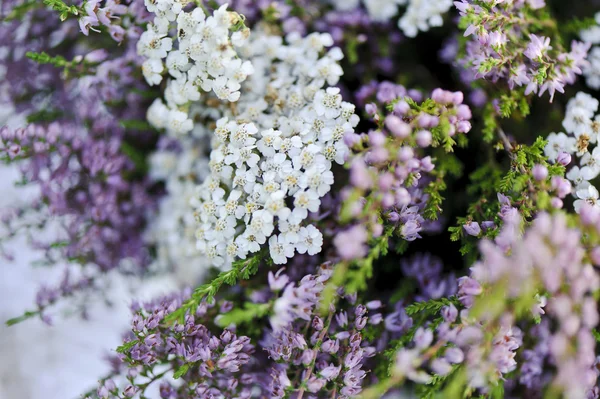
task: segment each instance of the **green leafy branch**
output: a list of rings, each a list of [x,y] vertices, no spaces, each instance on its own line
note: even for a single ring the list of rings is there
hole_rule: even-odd
[[[222,272],[214,279],[210,282],[202,285],[195,289],[191,297],[179,308],[165,318],[166,323],[172,323],[178,320],[183,320],[187,312],[195,312],[197,308],[203,300],[212,301],[220,289],[223,284],[227,284],[231,286],[235,285],[239,280],[247,280],[258,271],[259,266],[264,255],[263,250],[251,258],[244,260],[239,260],[233,263],[231,270]]]
[[[60,21],[64,21],[70,16],[79,16],[86,13],[83,8],[72,5],[67,5],[64,1],[60,0],[44,0],[43,3],[47,6],[58,12],[60,17]]]
[[[416,302],[410,305],[405,308],[407,315],[411,316],[417,314],[425,314],[425,317],[436,315],[444,306],[448,306],[452,305],[459,306],[460,304],[457,297],[453,296],[447,298],[432,299],[427,301],[421,302]]]

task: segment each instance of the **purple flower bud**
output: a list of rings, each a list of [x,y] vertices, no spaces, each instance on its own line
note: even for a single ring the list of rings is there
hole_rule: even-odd
[[[344,144],[351,148],[355,146],[357,144],[361,142],[361,136],[357,134],[350,132],[348,132],[344,134],[343,138]]]
[[[579,213],[580,219],[584,225],[594,225],[599,219],[600,213],[599,209],[589,204],[585,203],[580,207]]]
[[[370,103],[366,105],[365,108],[366,113],[370,116],[374,116],[377,112],[377,105],[373,103]]]
[[[383,233],[383,225],[378,223],[372,226],[372,236],[376,238],[376,237],[380,237]]]
[[[487,231],[493,229],[497,228],[496,227],[495,223],[492,221],[483,221],[481,224],[481,229],[482,227],[483,231]]]
[[[359,158],[352,163],[350,170],[350,183],[354,186],[361,189],[365,190],[370,188],[372,184],[371,174],[369,172],[365,164]]]
[[[411,134],[412,130],[411,126],[400,118],[397,116],[392,114],[387,116],[385,120],[385,124],[387,128],[395,137],[402,138],[406,138]]]
[[[535,180],[540,181],[541,181],[545,180],[548,176],[548,170],[545,166],[540,164],[537,164],[533,166],[532,170],[532,174]]]
[[[383,173],[379,178],[379,187],[381,191],[386,192],[390,190],[393,184],[395,179],[393,174],[388,172],[389,173]]]
[[[563,198],[570,194],[572,189],[571,184],[568,180],[564,179],[559,176],[553,176],[551,180],[551,185],[553,189],[557,191],[557,196],[562,199]]]
[[[452,94],[452,102],[457,105],[462,104],[464,100],[464,95],[462,92],[458,91],[453,93]]]
[[[425,148],[431,145],[432,139],[432,135],[430,131],[426,130],[421,130],[416,134],[416,138],[417,146],[418,144],[421,148]]]
[[[452,348],[449,348],[445,351],[444,356],[450,363],[456,364],[461,363],[464,359],[464,354],[462,350],[458,348],[454,347],[450,347]]]
[[[420,327],[415,333],[413,340],[416,347],[420,349],[424,349],[428,348],[431,344],[433,340],[433,332],[428,329]]]
[[[400,220],[400,216],[397,212],[393,211],[387,214],[387,217],[389,221],[395,223],[399,221]]]
[[[561,165],[566,166],[570,164],[572,159],[571,155],[565,152],[562,152],[558,154],[556,161]]]
[[[325,368],[318,373],[324,378],[328,380],[331,380],[337,378],[341,370],[341,366],[336,367],[332,364],[331,364]]]
[[[399,100],[394,106],[394,113],[397,115],[404,115],[410,111],[410,107],[408,103],[403,100]]]
[[[406,162],[414,158],[414,152],[412,148],[407,146],[402,146],[398,151],[397,155],[397,159],[401,162]]]
[[[456,128],[459,133],[467,133],[471,130],[472,126],[470,122],[468,121],[459,121]],[[451,134],[450,134],[451,136],[453,135]]]
[[[280,268],[274,276],[271,270],[268,274],[268,280],[270,289],[275,292],[282,290],[289,282],[289,277],[285,274],[283,274],[285,268]]]
[[[124,396],[130,398],[134,396],[136,392],[136,388],[134,386],[130,385],[123,391]]]
[[[383,317],[382,314],[378,313],[377,314],[371,315],[369,318],[368,322],[373,325],[377,325],[381,323],[383,321]]]
[[[434,373],[438,375],[443,376],[447,375],[452,369],[452,367],[445,359],[441,358],[435,358],[431,363],[431,368]]]
[[[470,109],[470,107],[465,104],[462,104],[457,107],[456,115],[459,119],[460,120],[470,120],[472,117],[472,113]]]
[[[312,324],[313,328],[317,331],[321,331],[324,327],[324,323],[322,319],[320,317],[316,316],[313,319]]]
[[[551,200],[551,206],[555,209],[562,209],[563,205],[563,201],[559,198],[557,197],[553,197]]]
[[[321,349],[325,352],[330,354],[334,354],[338,352],[339,350],[339,341],[337,340],[333,340],[329,339],[322,343]]]
[[[450,304],[451,305],[445,306],[441,309],[441,313],[443,318],[447,322],[453,323],[456,319],[458,315],[458,311],[454,305]]]
[[[481,229],[479,225],[476,221],[471,221],[467,223],[463,226],[463,227],[465,231],[468,234],[472,236],[477,236],[481,233]]]
[[[375,131],[371,131],[368,136],[369,138],[369,144],[370,144],[375,147],[383,147],[385,144],[386,140],[386,136],[381,131],[377,130]]]
[[[356,329],[360,331],[361,330],[365,327],[368,321],[368,318],[366,317],[358,317],[355,321],[355,323],[354,324]]]

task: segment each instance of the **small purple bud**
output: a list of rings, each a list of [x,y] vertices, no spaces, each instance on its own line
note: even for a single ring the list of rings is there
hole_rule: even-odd
[[[123,393],[125,397],[130,398],[134,396],[136,392],[136,388],[131,385],[129,385],[124,391]]]
[[[540,164],[537,164],[533,166],[532,170],[532,174],[535,180],[540,181],[541,181],[545,180],[548,176],[548,170],[545,166]]]
[[[429,347],[433,340],[433,332],[428,329],[420,327],[415,333],[413,340],[417,348],[421,349],[425,349]]]
[[[566,166],[570,164],[572,159],[571,155],[565,152],[562,152],[558,154],[556,161],[561,165]]]
[[[453,364],[461,363],[464,359],[464,354],[461,349],[454,347],[450,347],[452,348],[449,348],[445,351],[444,356],[450,363],[455,363]]]
[[[463,226],[463,227],[465,231],[468,234],[472,236],[477,236],[481,233],[481,229],[479,225],[476,221],[471,221],[467,223]]]
[[[470,120],[472,117],[472,113],[470,109],[466,104],[462,104],[457,107],[456,115],[459,119],[460,120]]]
[[[572,189],[571,184],[569,181],[558,176],[553,176],[551,180],[551,185],[553,189],[557,191],[557,196],[562,199],[563,198],[570,194]]]
[[[377,108],[376,104],[372,103],[370,103],[365,106],[365,110],[368,115],[373,116],[377,113]]]
[[[379,179],[379,187],[382,192],[386,192],[390,190],[393,184],[395,179],[393,174],[388,172],[381,175]]]
[[[459,121],[457,125],[457,129],[458,133],[467,133],[471,130],[472,126],[470,122],[468,121]]]
[[[387,217],[389,221],[393,222],[394,223],[398,222],[400,220],[400,216],[397,212],[391,211],[393,212],[388,213]]]
[[[497,228],[496,227],[495,223],[492,221],[483,221],[481,224],[483,231],[487,231],[493,229]]]
[[[447,322],[453,323],[456,319],[458,315],[458,311],[456,307],[452,304],[445,306],[441,309],[441,313],[443,318]]]
[[[394,109],[394,113],[397,115],[404,115],[409,112],[410,108],[409,104],[406,101],[402,100],[395,104]]]
[[[372,228],[372,236],[376,238],[381,236],[383,232],[383,225],[379,224],[374,224]]]
[[[438,359],[434,359],[431,363],[431,368],[434,373],[438,375],[443,376],[447,375],[452,369],[452,367],[445,359],[441,358],[436,358]]]
[[[406,138],[411,134],[412,130],[411,126],[407,123],[397,116],[392,114],[387,116],[385,120],[385,125],[394,136],[400,138]]]
[[[312,324],[313,328],[317,331],[321,331],[324,327],[324,323],[322,319],[320,317],[316,316],[313,319]]]
[[[349,132],[348,132],[344,134],[343,140],[346,145],[351,148],[357,144],[361,142],[361,136],[357,134]]]
[[[462,92],[458,91],[453,93],[452,94],[452,102],[457,105],[459,105],[463,103],[464,99],[464,95]]]
[[[378,131],[371,131],[369,134],[369,143],[373,146],[378,147],[382,147],[384,146],[386,141],[386,137],[382,132],[377,130]]]
[[[402,146],[398,151],[397,155],[397,159],[401,162],[406,162],[409,160],[414,158],[414,152],[412,148],[407,146]]]
[[[600,210],[590,204],[584,203],[580,210],[579,214],[581,220],[584,225],[594,225],[598,221],[600,214]]]
[[[425,148],[431,145],[432,139],[432,135],[430,131],[426,130],[420,130],[416,135],[416,141],[418,145],[422,148]]]

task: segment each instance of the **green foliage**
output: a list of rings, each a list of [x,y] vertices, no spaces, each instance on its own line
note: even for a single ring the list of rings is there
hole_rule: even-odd
[[[194,313],[202,300],[212,301],[223,284],[233,286],[240,280],[246,280],[256,273],[261,262],[265,255],[263,250],[252,257],[244,260],[239,260],[233,263],[231,270],[222,272],[214,279],[210,282],[202,285],[195,289],[190,299],[186,301],[183,305],[165,318],[166,323],[171,323],[177,320],[183,320],[187,312]]]
[[[137,170],[143,173],[145,173],[148,169],[147,157],[141,151],[130,144],[124,141],[123,140],[120,147],[121,151],[133,162]]]
[[[443,376],[437,375],[433,375],[430,382],[424,385],[418,385],[416,388],[416,393],[419,399],[432,399],[436,398],[438,393],[442,391],[447,382],[451,380],[457,371],[461,366],[459,365],[453,365],[451,371],[447,374]]]
[[[429,197],[423,213],[426,218],[432,220],[437,220],[439,214],[442,210],[441,206],[445,198],[440,194],[447,189],[446,177],[449,174],[455,177],[459,177],[462,175],[463,165],[455,155],[450,153],[446,154],[441,154],[435,158],[436,167],[432,172],[432,174],[435,178],[435,180],[431,181],[424,190]]]
[[[63,112],[58,110],[49,110],[43,109],[36,112],[29,114],[26,119],[28,123],[35,123],[50,122],[55,121],[60,118],[63,114]]]
[[[187,373],[190,367],[190,364],[186,363],[187,364],[184,364],[175,371],[173,377],[174,379],[178,379],[180,378]]]
[[[380,237],[374,239],[370,246],[369,252],[365,258],[355,262],[355,267],[351,267],[346,274],[346,281],[344,285],[345,288],[348,293],[353,293],[367,288],[367,284],[373,273],[373,262],[381,256],[387,255],[389,246],[389,240],[395,230],[389,226]]]
[[[118,347],[117,346],[116,352],[121,354],[125,354],[131,350],[135,345],[139,343],[139,341],[137,340],[133,340],[128,342],[127,342],[122,345]]]
[[[599,344],[600,342],[600,333],[597,329],[593,329],[592,332],[593,335],[595,339]]]
[[[461,305],[456,297],[452,296],[453,297],[445,298],[433,299],[423,302],[416,302],[410,305],[405,308],[407,315],[412,316],[416,314],[425,314],[425,318],[436,314],[445,306],[453,305],[457,306]]]
[[[263,303],[265,304],[257,303],[245,302],[242,308],[238,308],[231,310],[231,311],[220,316],[217,321],[217,325],[224,328],[232,324],[238,326],[245,324],[250,324],[256,320],[264,317],[268,314],[272,307],[272,303]]]
[[[60,0],[44,0],[43,3],[47,6],[58,12],[60,17],[60,21],[64,21],[70,16],[78,16],[85,13],[81,7],[77,7],[73,5],[67,5],[64,1]]]
[[[41,311],[37,310],[35,311],[27,311],[22,315],[8,320],[4,323],[8,326],[12,326],[17,324],[34,317],[39,316],[41,315]]]
[[[483,113],[483,120],[484,126],[482,130],[483,140],[488,143],[493,141],[498,124],[496,117],[496,112],[494,106],[490,101],[485,107]]]
[[[27,13],[41,4],[38,0],[30,0],[22,3],[13,7],[11,11],[4,19],[5,22],[7,22],[23,18]]]

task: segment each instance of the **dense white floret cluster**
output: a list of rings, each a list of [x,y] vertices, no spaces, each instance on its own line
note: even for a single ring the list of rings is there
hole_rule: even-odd
[[[208,145],[210,141],[208,133],[199,138],[188,136],[179,139],[179,148],[168,148],[160,149],[150,156],[150,176],[153,180],[164,182],[167,194],[160,202],[158,211],[151,225],[147,239],[156,249],[156,259],[154,267],[159,270],[168,270],[175,268],[184,273],[193,270],[195,275],[207,264],[202,264],[203,258],[196,247],[196,222],[191,211],[190,202],[196,196],[196,186],[207,177],[209,172],[207,155],[209,151]]]
[[[154,86],[162,81],[165,68],[171,77],[165,90],[166,105],[159,99],[154,102],[148,113],[148,121],[158,128],[164,128],[171,134],[183,134],[192,130],[193,124],[186,111],[189,103],[200,100],[201,91],[214,93],[220,100],[232,102],[239,100],[241,83],[254,71],[250,62],[240,60],[234,47],[243,45],[248,37],[250,31],[244,26],[243,19],[238,13],[227,11],[227,4],[223,5],[208,18],[200,7],[188,13],[182,9],[190,1],[182,0],[145,0],[147,9],[156,15],[154,20],[140,38],[137,45],[137,53],[147,58],[141,67],[147,83]],[[177,33],[177,38],[168,37],[174,28]]]
[[[190,183],[180,172],[166,177],[170,195],[181,199],[163,204],[163,213],[180,212],[188,201],[195,210],[195,250],[205,255],[214,266],[226,266],[236,259],[258,251],[267,242],[274,263],[284,264],[295,252],[313,254],[320,252],[323,238],[317,227],[306,222],[310,213],[318,212],[321,198],[330,191],[333,182],[332,163],[342,164],[348,150],[342,139],[345,133],[353,131],[358,122],[354,106],[342,101],[339,88],[327,87],[337,84],[343,71],[337,62],[344,56],[339,48],[331,48],[334,39],[328,34],[314,33],[304,38],[292,33],[285,39],[258,30],[249,41],[249,32],[238,24],[243,19],[237,14],[226,11],[225,5],[207,18],[200,8],[187,13],[172,1],[147,1],[148,9],[157,16],[139,41],[138,52],[147,58],[144,74],[150,85],[161,82],[165,57],[168,73],[172,76],[165,91],[166,104],[157,99],[149,109],[148,118],[151,124],[181,138],[194,133],[198,109],[212,112],[214,129],[208,176],[190,199]],[[189,216],[178,214],[177,222],[161,224],[165,239],[159,239],[164,253],[193,254],[188,241]],[[168,36],[170,23],[177,23],[178,49],[173,49],[173,39]],[[158,162],[175,162],[172,154],[155,154],[153,159]],[[200,90],[210,93],[201,98]],[[193,139],[189,144],[195,149]]]
[[[443,25],[443,16],[452,6],[452,0],[363,0],[364,7],[373,21],[384,22],[389,20],[398,14],[398,6],[406,6],[406,9],[398,21],[398,25],[405,35],[409,37],[415,37],[419,31],[428,31],[430,27],[438,27]],[[334,6],[339,10],[348,10],[356,8],[360,4],[358,0],[333,0]]]
[[[600,207],[599,198],[599,193],[596,187],[589,182],[600,176],[600,149],[597,145],[600,132],[600,115],[596,115],[599,105],[599,101],[586,93],[580,92],[568,102],[565,117],[562,123],[566,133],[551,133],[548,137],[548,143],[545,149],[546,156],[552,161],[567,164],[571,157],[575,157],[574,165],[568,170],[566,177],[573,185],[573,194],[576,198],[574,206],[577,213],[585,202]]]
[[[292,34],[287,36],[287,44],[279,37],[257,32],[240,53],[241,58],[250,60],[256,72],[243,84],[241,96],[235,107],[226,109],[224,117],[217,121],[213,149],[210,156],[210,177],[199,187],[195,205],[199,227],[196,233],[198,247],[217,266],[226,265],[236,258],[244,258],[250,253],[259,251],[262,245],[268,242],[271,257],[276,264],[284,264],[295,252],[313,254],[320,252],[323,240],[321,232],[314,226],[305,222],[310,212],[317,212],[322,198],[330,189],[333,183],[332,162],[342,164],[348,150],[342,140],[345,133],[352,132],[358,121],[354,106],[343,101],[339,89],[325,86],[337,84],[342,71],[337,62],[343,57],[339,48],[332,48],[323,55],[325,49],[334,43],[330,35],[314,33],[305,38]]]
[[[600,45],[600,20],[600,13],[598,13],[594,16],[598,25],[581,31],[580,36],[583,41],[594,45],[588,54],[587,60],[589,64],[583,68],[583,75],[585,76],[587,85],[591,88],[596,89],[600,89]]]

